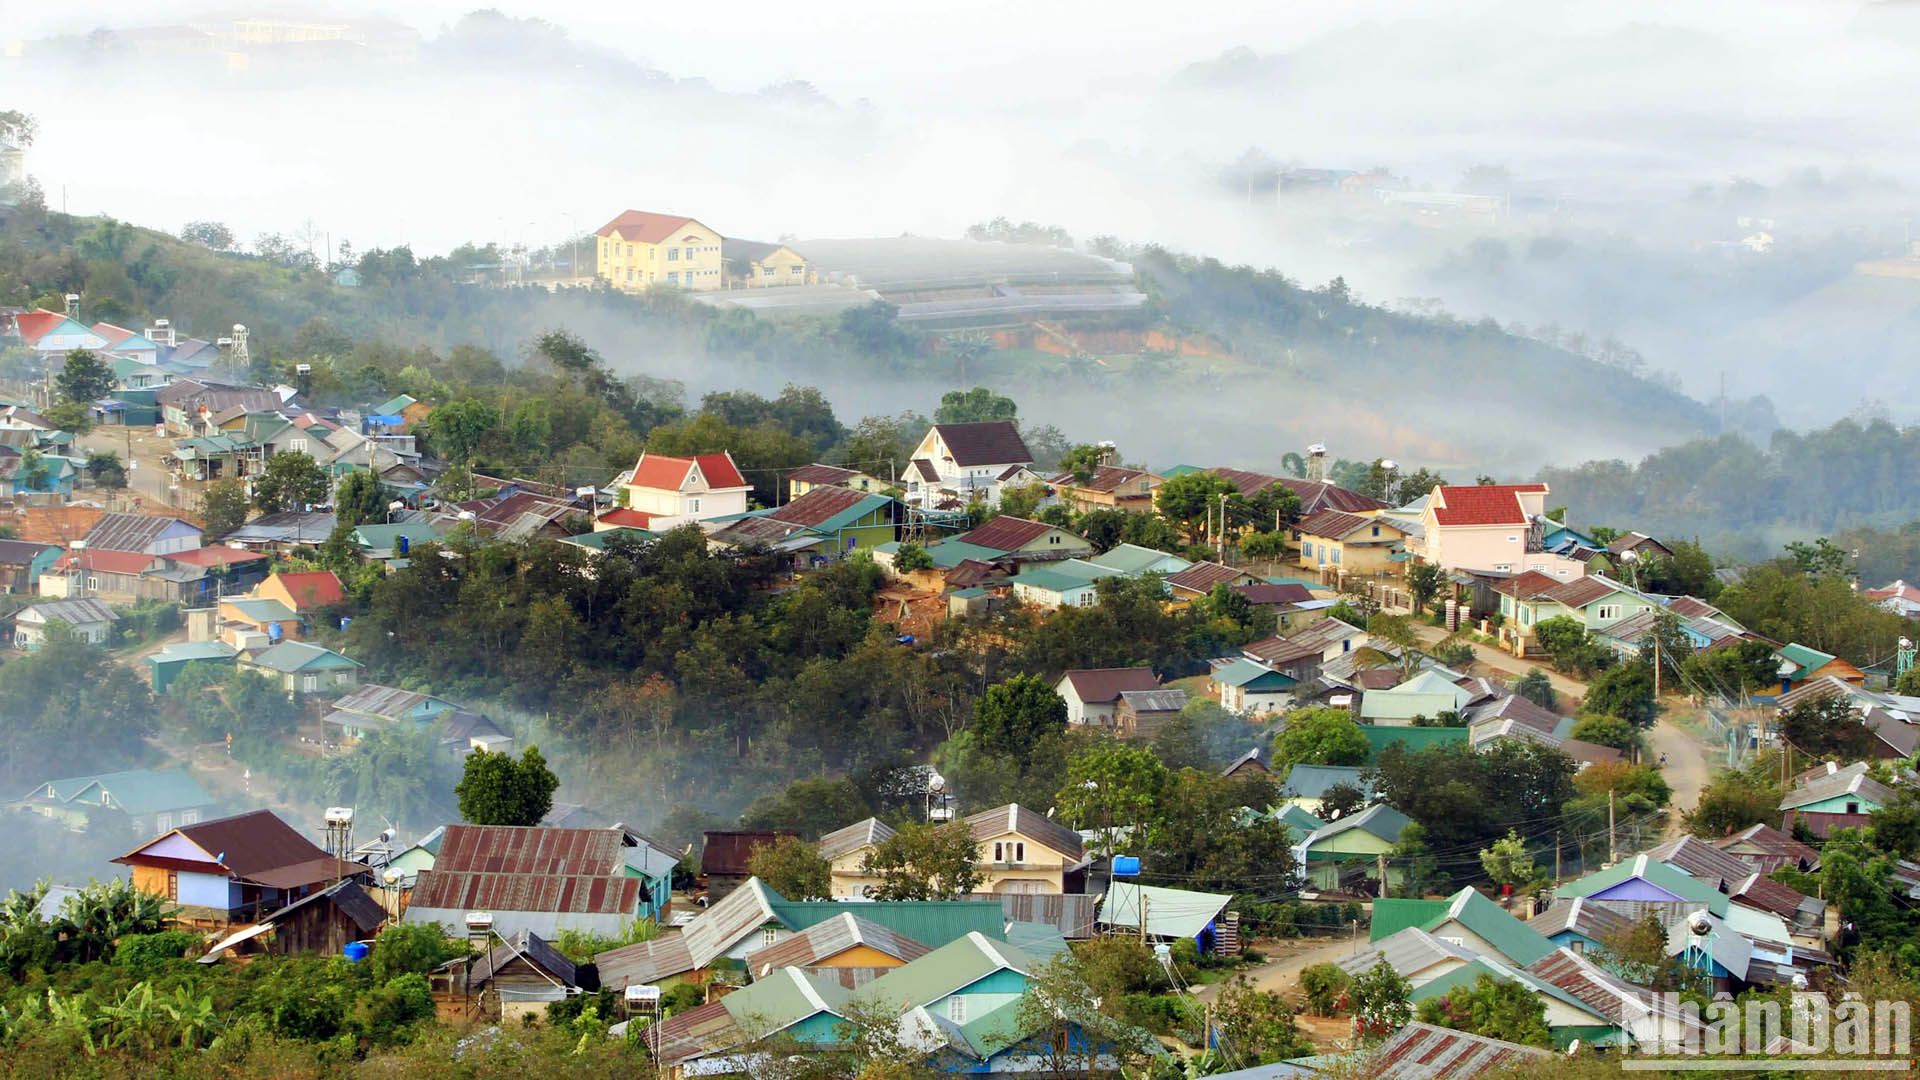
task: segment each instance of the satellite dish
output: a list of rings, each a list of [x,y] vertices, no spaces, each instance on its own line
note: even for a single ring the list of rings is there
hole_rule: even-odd
[[[1699,914],[1690,922],[1690,929],[1694,934],[1702,936],[1710,934],[1713,929],[1712,921],[1704,914]]]
[[[1574,1038],[1569,1044],[1566,1052],[1568,1057],[1573,1057],[1578,1055],[1582,1044],[1582,1040],[1578,1038]]]
[[[1791,981],[1793,988],[1797,990],[1806,990],[1809,984],[1807,977],[1804,973],[1797,972],[1793,974]]]

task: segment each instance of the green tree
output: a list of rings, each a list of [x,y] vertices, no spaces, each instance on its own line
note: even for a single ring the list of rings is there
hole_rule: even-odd
[[[1825,537],[1821,537],[1810,543],[1798,541],[1789,542],[1785,547],[1787,556],[1800,572],[1810,577],[1829,577],[1848,578],[1856,576],[1849,553]]]
[[[374,980],[383,983],[404,974],[425,974],[462,951],[460,946],[448,939],[443,929],[436,924],[392,923],[380,931],[375,939],[370,962]]]
[[[899,547],[894,556],[893,563],[895,569],[904,573],[934,569],[934,562],[929,552],[919,544],[906,542]]]
[[[897,355],[909,352],[913,347],[915,338],[898,324],[898,306],[881,300],[843,310],[839,315],[837,324],[840,337],[864,354],[871,356]]]
[[[770,844],[761,845],[752,852],[748,865],[749,871],[782,896],[794,901],[825,900],[831,898],[831,865],[819,853],[813,844],[794,836],[782,836]]]
[[[1550,1048],[1554,1044],[1547,1025],[1545,1003],[1530,989],[1515,981],[1481,974],[1470,988],[1454,988],[1439,996],[1422,1001],[1416,1015],[1421,1022],[1447,1027],[1492,1039]]]
[[[1319,962],[1302,969],[1299,976],[1300,987],[1306,997],[1309,1010],[1315,1015],[1323,1017],[1333,1016],[1351,984],[1352,978],[1334,962]]]
[[[1413,988],[1410,982],[1382,959],[1375,966],[1354,979],[1348,992],[1351,1005],[1355,1034],[1369,1041],[1375,1041],[1405,1026],[1412,1014],[1409,998]]]
[[[56,388],[63,402],[88,404],[112,394],[116,380],[111,367],[90,350],[74,349],[66,355],[62,368],[56,377]]]
[[[433,411],[427,423],[431,443],[437,452],[450,463],[463,464],[468,463],[485,442],[501,425],[500,411],[488,403],[470,397],[443,405]]]
[[[1045,680],[1033,675],[1016,675],[989,689],[976,704],[972,730],[978,746],[987,753],[1023,757],[1046,735],[1064,730],[1067,720],[1066,703]]]
[[[1498,885],[1518,888],[1535,880],[1537,873],[1535,862],[1524,841],[1515,830],[1509,829],[1505,837],[1495,841],[1490,847],[1479,852],[1480,863],[1488,878]]]
[[[1589,632],[1581,621],[1570,616],[1557,616],[1539,621],[1534,628],[1536,639],[1551,658],[1555,667],[1561,671],[1583,677],[1605,668],[1613,659],[1613,652]]]
[[[1407,571],[1407,586],[1415,615],[1423,613],[1428,605],[1438,597],[1446,581],[1445,571],[1437,564],[1415,559],[1409,565]]]
[[[1354,766],[1366,764],[1371,751],[1371,745],[1348,711],[1340,708],[1318,707],[1298,710],[1287,714],[1281,733],[1274,740],[1272,758],[1276,768],[1283,769],[1299,763],[1325,765]]]
[[[1629,752],[1640,743],[1640,732],[1632,723],[1619,717],[1602,715],[1585,715],[1577,720],[1570,732],[1572,738]]]
[[[265,468],[254,480],[254,503],[264,514],[304,508],[322,503],[329,497],[330,486],[325,472],[309,454],[299,451],[288,451],[273,455],[267,462]]]
[[[1109,450],[1100,446],[1088,444],[1080,444],[1071,448],[1060,461],[1059,468],[1064,473],[1070,474],[1075,482],[1079,484],[1090,483]]]
[[[110,451],[90,451],[86,459],[85,470],[88,476],[97,486],[111,490],[124,489],[127,485],[127,473],[117,454]]]
[[[356,468],[340,479],[334,493],[334,511],[339,525],[350,529],[361,524],[382,522],[385,518],[388,499],[381,483],[371,472]]]
[[[1515,694],[1549,710],[1557,709],[1557,696],[1550,678],[1544,670],[1537,668],[1531,668],[1511,685]]]
[[[1896,789],[1894,799],[1870,814],[1867,836],[1869,843],[1876,849],[1900,859],[1911,860],[1920,854],[1920,794],[1905,786]]]
[[[879,877],[879,882],[870,888],[869,897],[875,900],[951,900],[968,896],[982,880],[977,866],[978,846],[964,820],[940,825],[922,822],[907,824],[875,846],[863,860],[863,873]]]
[[[1128,826],[1135,836],[1143,835],[1170,775],[1151,750],[1103,738],[1080,749],[1069,757],[1066,776],[1055,802],[1063,819],[1083,829],[1110,829],[1117,826]]]
[[[527,746],[518,761],[505,752],[474,751],[466,759],[463,776],[456,788],[459,810],[466,821],[473,824],[528,826],[537,825],[551,809],[553,792],[559,784],[536,746]]]
[[[946,424],[1004,420],[1017,420],[1018,408],[1014,401],[987,388],[978,386],[968,390],[949,390],[942,395],[934,419],[936,423]]]
[[[236,239],[231,229],[221,222],[206,220],[195,220],[187,223],[180,231],[180,238],[184,241],[202,246],[214,251],[229,251],[235,246]]]
[[[1839,693],[1804,701],[1779,713],[1778,728],[1780,736],[1798,751],[1821,760],[1852,762],[1870,757],[1877,740],[1867,727],[1847,696]]]
[[[1312,1052],[1312,1045],[1297,1025],[1292,1004],[1278,992],[1258,989],[1243,973],[1230,979],[1216,997],[1213,1016],[1219,1039],[1232,1050],[1236,1063],[1267,1064],[1301,1056]]]
[[[1239,491],[1229,480],[1210,472],[1193,472],[1167,480],[1155,491],[1155,504],[1160,513],[1183,528],[1190,539],[1199,540],[1208,532],[1205,523],[1209,516],[1217,514],[1222,503],[1222,496],[1235,496]]]
[[[1702,792],[1696,806],[1684,814],[1685,825],[1694,836],[1716,839],[1755,823],[1776,819],[1783,792],[1777,778],[1780,770],[1778,758],[1769,753],[1761,757],[1747,770],[1726,772],[1713,779]]]
[[[1614,666],[1600,673],[1589,685],[1588,693],[1581,703],[1581,714],[1613,716],[1626,720],[1638,728],[1645,729],[1652,726],[1659,712],[1659,705],[1654,694],[1654,679],[1649,663],[1631,662]]]

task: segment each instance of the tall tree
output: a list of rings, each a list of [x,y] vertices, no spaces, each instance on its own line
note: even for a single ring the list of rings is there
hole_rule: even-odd
[[[748,863],[749,872],[782,896],[794,901],[826,900],[831,898],[831,865],[819,853],[813,844],[794,836],[782,836],[770,844],[765,844],[753,850]]]
[[[304,508],[324,502],[329,495],[329,484],[325,472],[309,454],[299,451],[288,451],[273,455],[254,482],[254,503],[264,514]]]
[[[362,524],[382,522],[386,514],[387,496],[379,480],[369,470],[355,469],[342,477],[335,490],[334,509],[338,524],[348,528]]]
[[[1313,708],[1295,711],[1287,716],[1283,730],[1275,739],[1272,754],[1276,767],[1284,767],[1299,763],[1327,765],[1356,766],[1366,763],[1371,750],[1365,735],[1347,710],[1339,708]]]
[[[968,825],[961,820],[941,825],[921,822],[911,823],[876,845],[863,862],[863,871],[880,879],[870,890],[871,900],[951,900],[968,896],[981,881],[977,865],[979,850]]]
[[[61,370],[56,377],[56,387],[63,402],[87,404],[108,396],[112,391],[116,381],[111,367],[94,353],[84,349],[74,349],[67,354]]]
[[[248,511],[247,493],[244,482],[233,476],[211,483],[202,495],[201,515],[208,538],[222,538],[237,529],[246,522]]]
[[[463,777],[455,789],[462,818],[471,824],[529,826],[537,825],[552,808],[552,795],[558,786],[558,780],[548,767],[537,747],[529,745],[517,761],[505,752],[475,751],[467,756]]]
[[[1043,679],[1033,675],[1016,675],[989,689],[976,704],[973,730],[977,745],[985,752],[1023,757],[1046,735],[1064,730],[1067,719],[1066,703]]]
[[[1000,420],[1018,420],[1018,405],[1010,398],[999,394],[982,385],[968,390],[950,390],[943,394],[934,418],[937,423],[961,423]]]

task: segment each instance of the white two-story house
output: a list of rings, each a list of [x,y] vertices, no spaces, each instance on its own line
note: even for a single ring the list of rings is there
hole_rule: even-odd
[[[1013,421],[978,422],[934,425],[914,450],[905,478],[908,503],[925,509],[958,508],[976,500],[994,504],[1004,483],[1025,473],[1031,476],[1032,456]]]
[[[750,487],[727,452],[689,457],[680,457],[643,453],[625,486],[626,506],[603,515],[596,523],[596,528],[636,527],[659,533],[685,524],[747,512]]]

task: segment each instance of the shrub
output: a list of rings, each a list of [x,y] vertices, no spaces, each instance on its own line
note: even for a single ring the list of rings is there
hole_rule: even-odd
[[[893,562],[895,569],[902,573],[932,569],[934,565],[933,559],[923,546],[912,543],[901,544],[896,551]]]
[[[121,937],[115,949],[112,962],[117,966],[130,968],[142,972],[150,972],[171,962],[185,958],[190,950],[197,950],[203,941],[199,935],[186,931],[175,930],[148,934],[131,934]]]
[[[1317,1016],[1335,1016],[1341,1000],[1351,983],[1351,977],[1335,963],[1323,962],[1308,966],[1301,971],[1299,978],[1301,987],[1307,998],[1309,1009]]]

